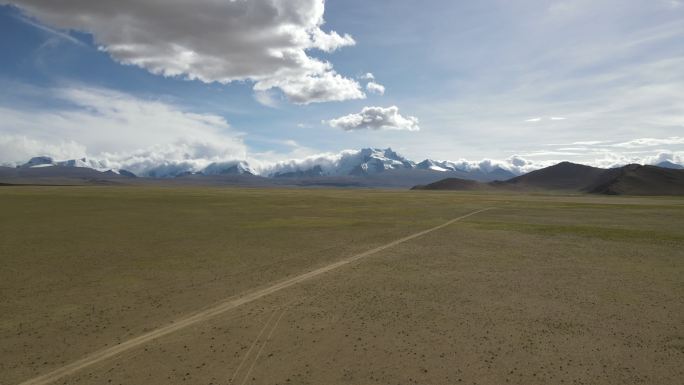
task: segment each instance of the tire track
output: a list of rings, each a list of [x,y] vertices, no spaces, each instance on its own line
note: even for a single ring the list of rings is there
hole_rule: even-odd
[[[267,329],[275,315],[276,315],[277,311],[274,311],[268,318],[266,322],[248,350],[238,366],[231,377],[229,383],[233,383],[242,367],[248,360],[251,353],[253,349],[257,344],[260,340],[260,339],[263,334]]]
[[[272,337],[278,325],[285,314],[287,308],[283,308],[283,309],[267,337],[263,342],[253,361],[242,382],[241,385],[245,385],[248,381],[249,377],[253,370],[265,347]]]

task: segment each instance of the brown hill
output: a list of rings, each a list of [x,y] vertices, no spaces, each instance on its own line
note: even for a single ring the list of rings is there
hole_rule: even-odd
[[[411,190],[461,190],[465,191],[470,190],[478,190],[487,188],[488,184],[476,181],[457,178],[447,178],[430,184],[414,186]]]
[[[588,192],[615,195],[684,195],[684,170],[678,169],[672,169],[653,166],[629,165],[618,169],[609,170],[598,183],[587,189]]]
[[[513,186],[539,188],[553,190],[581,190],[599,178],[608,170],[584,165],[576,164],[569,162],[563,162],[552,166],[531,172],[521,176],[510,179],[503,183]]]
[[[564,162],[553,166],[542,169],[502,182],[482,183],[451,178],[442,180],[428,185],[414,187],[414,189],[429,190],[457,190],[466,191],[490,189],[522,191],[538,190],[583,192],[599,194],[622,195],[684,195],[684,170],[671,169],[653,166],[630,165],[619,168],[605,169]]]

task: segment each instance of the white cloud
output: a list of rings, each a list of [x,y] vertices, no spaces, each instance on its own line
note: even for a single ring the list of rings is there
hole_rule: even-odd
[[[563,161],[567,160],[567,154],[560,152],[551,152],[546,155],[553,155],[557,158],[542,160],[530,160],[525,157],[530,157],[534,158],[536,154],[527,154],[523,156],[515,155],[503,160],[486,159],[479,161],[472,161],[463,159],[458,161],[444,161],[445,164],[463,170],[471,171],[475,170],[490,171],[497,167],[513,172],[515,174],[522,174],[554,165]],[[676,164],[684,165],[684,152],[663,151],[657,153],[643,154],[640,156],[628,156],[624,154],[613,152],[609,152],[601,153],[591,160],[582,161],[576,162],[596,167],[607,168],[620,167],[629,164],[637,164],[656,165],[664,161],[669,161]]]
[[[684,159],[684,137],[673,136],[661,138],[640,138],[624,141],[609,141],[603,140],[579,141],[566,144],[550,144],[543,147],[551,150],[535,150],[522,153],[525,157],[536,159],[548,157],[558,160],[566,160],[598,167],[616,167],[634,163],[639,164],[657,164],[666,160],[678,164],[682,164]]]
[[[369,93],[373,93],[381,95],[384,95],[385,91],[385,87],[382,85],[378,83],[371,81],[366,85],[366,89]]]
[[[399,112],[399,107],[392,106],[387,108],[379,107],[364,107],[360,113],[352,114],[328,121],[327,123],[332,127],[339,128],[349,131],[356,130],[395,130],[418,131],[420,130],[418,118],[411,116],[404,117]]]
[[[280,89],[289,100],[297,104],[305,104],[317,102],[342,101],[352,99],[365,99],[366,95],[361,91],[358,83],[342,76],[338,74],[329,67],[320,73],[303,74],[300,76],[294,76],[274,77],[257,82],[254,87],[255,91],[266,91],[276,88]]]
[[[536,118],[531,118],[524,121],[526,122],[535,123],[548,120],[553,121],[563,121],[568,119],[564,117],[551,117],[547,118],[541,117],[534,117]]]
[[[108,168],[119,169],[125,169],[133,172],[137,175],[144,176],[148,175],[162,177],[179,174],[185,172],[199,172],[213,164],[231,164],[246,158],[246,152],[235,152],[234,144],[226,141],[217,142],[211,141],[194,140],[189,138],[180,138],[174,142],[165,144],[156,145],[130,152],[108,153],[99,154],[96,158]]]
[[[148,100],[109,90],[89,88],[44,90],[67,107],[58,109],[36,108],[23,109],[0,107],[0,162],[7,164],[21,163],[34,156],[45,155],[60,160],[87,157],[101,159],[108,168],[130,168],[141,174],[156,167],[184,167],[191,171],[199,170],[210,163],[246,158],[247,151],[240,134],[234,132],[224,118],[216,115],[188,112],[175,105],[153,100]]]
[[[669,162],[681,165],[684,165],[684,152],[675,152],[667,151],[665,152],[661,152],[655,155],[650,157],[646,157],[643,161],[644,164],[658,164],[664,162]]]
[[[22,163],[35,156],[48,156],[57,159],[78,159],[86,156],[86,147],[73,141],[62,141],[46,142],[30,138],[24,135],[15,134],[7,135],[0,133],[0,165],[11,166],[15,166]]]
[[[276,108],[280,107],[280,101],[277,94],[271,90],[266,90],[264,91],[255,91],[254,96],[255,100],[261,104],[272,108]]]
[[[375,80],[375,77],[373,73],[368,72],[368,73],[365,74],[359,77],[359,79],[364,80]]]
[[[367,148],[359,150],[346,150],[336,153],[320,153],[307,156],[300,158],[296,158],[285,161],[274,162],[263,166],[259,169],[262,175],[272,175],[276,174],[310,170],[316,167],[320,169],[324,175],[337,176],[349,175],[355,169],[366,162],[379,163],[383,164],[375,170],[384,170],[396,168],[404,168],[412,163],[397,153],[390,149]]]
[[[356,43],[350,35],[322,31],[325,0],[243,0],[221,1],[210,0],[176,1],[134,0],[106,1],[70,0],[57,2],[40,0],[15,0],[10,2],[20,7],[29,15],[54,28],[91,32],[98,44],[116,60],[125,64],[135,65],[164,76],[181,76],[206,82],[254,81],[256,91],[264,91],[277,87],[292,102],[302,104],[363,98],[364,94],[358,82],[335,73],[330,63],[308,55],[308,51],[314,49],[330,52]]]
[[[610,152],[606,153],[601,157],[599,157],[588,163],[593,166],[607,168],[620,167],[629,164],[639,164],[656,165],[664,161],[669,161],[677,164],[684,165],[684,152],[662,151],[657,153],[643,154],[640,156],[629,156],[629,154],[618,153]]]
[[[607,143],[609,142],[603,141],[577,141],[570,144],[573,145],[597,145]]]
[[[611,147],[630,148],[639,148],[659,146],[666,145],[684,145],[684,137],[675,137],[663,138],[641,138],[619,143],[612,144]]]
[[[684,54],[680,48],[684,33],[680,9],[676,12],[667,9],[669,0],[599,1],[582,0],[548,2],[505,2],[504,11],[515,22],[503,32],[479,28],[457,43],[468,52],[442,49],[454,45],[449,35],[435,34],[428,39],[419,38],[419,44],[430,44],[433,61],[420,61],[427,68],[435,62],[452,71],[437,82],[431,79],[435,89],[444,91],[442,100],[437,100],[437,92],[411,105],[411,109],[430,130],[421,135],[422,147],[444,158],[451,150],[469,157],[503,157],[511,153],[521,153],[549,143],[601,140],[624,141],[634,138],[681,136],[684,111]],[[446,7],[454,11],[448,15],[429,11],[429,17],[437,19],[454,18],[463,7],[459,2],[450,2]],[[568,117],[565,121],[524,122],[536,117]],[[477,43],[483,39],[490,42],[499,50],[481,50]],[[409,146],[415,138],[403,138],[403,142],[392,142],[396,146]],[[484,10],[478,17],[489,22],[496,22]],[[558,18],[552,18],[546,11],[551,7],[557,8]],[[509,36],[505,41],[498,40],[500,32]],[[593,161],[590,156],[577,161]]]
[[[523,156],[528,157],[546,157],[551,156],[560,157],[575,156],[584,155],[584,153],[580,152],[565,150],[559,150],[557,151],[533,151],[523,154]]]
[[[514,155],[505,160],[485,159],[478,161],[473,161],[465,159],[461,159],[457,161],[437,161],[436,164],[446,170],[461,170],[470,172],[475,171],[491,172],[498,168],[509,171],[517,175],[526,173],[549,165],[551,165],[543,162],[534,162],[526,159],[518,155]]]

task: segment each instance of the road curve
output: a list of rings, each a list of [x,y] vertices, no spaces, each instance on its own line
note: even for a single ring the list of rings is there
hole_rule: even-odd
[[[464,219],[494,208],[485,208],[453,219],[442,224],[399,239],[389,243],[325,266],[279,282],[265,288],[232,297],[212,307],[177,320],[168,325],[146,333],[110,347],[89,354],[80,359],[47,373],[20,383],[19,385],[47,385],[90,366],[96,364],[151,341],[197,323],[210,319],[228,311],[261,298],[354,262],[361,259],[443,228]]]

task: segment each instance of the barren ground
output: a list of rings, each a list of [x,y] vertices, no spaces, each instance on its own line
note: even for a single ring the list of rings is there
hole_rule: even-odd
[[[510,195],[342,190],[248,190],[136,188],[7,188],[0,189],[0,372],[1,384],[16,384],[55,369],[99,349],[125,341],[221,301],[321,267],[485,207],[497,207],[226,312],[207,321],[187,327],[82,370],[55,383],[74,384],[463,384],[679,384],[684,374],[684,199]]]

